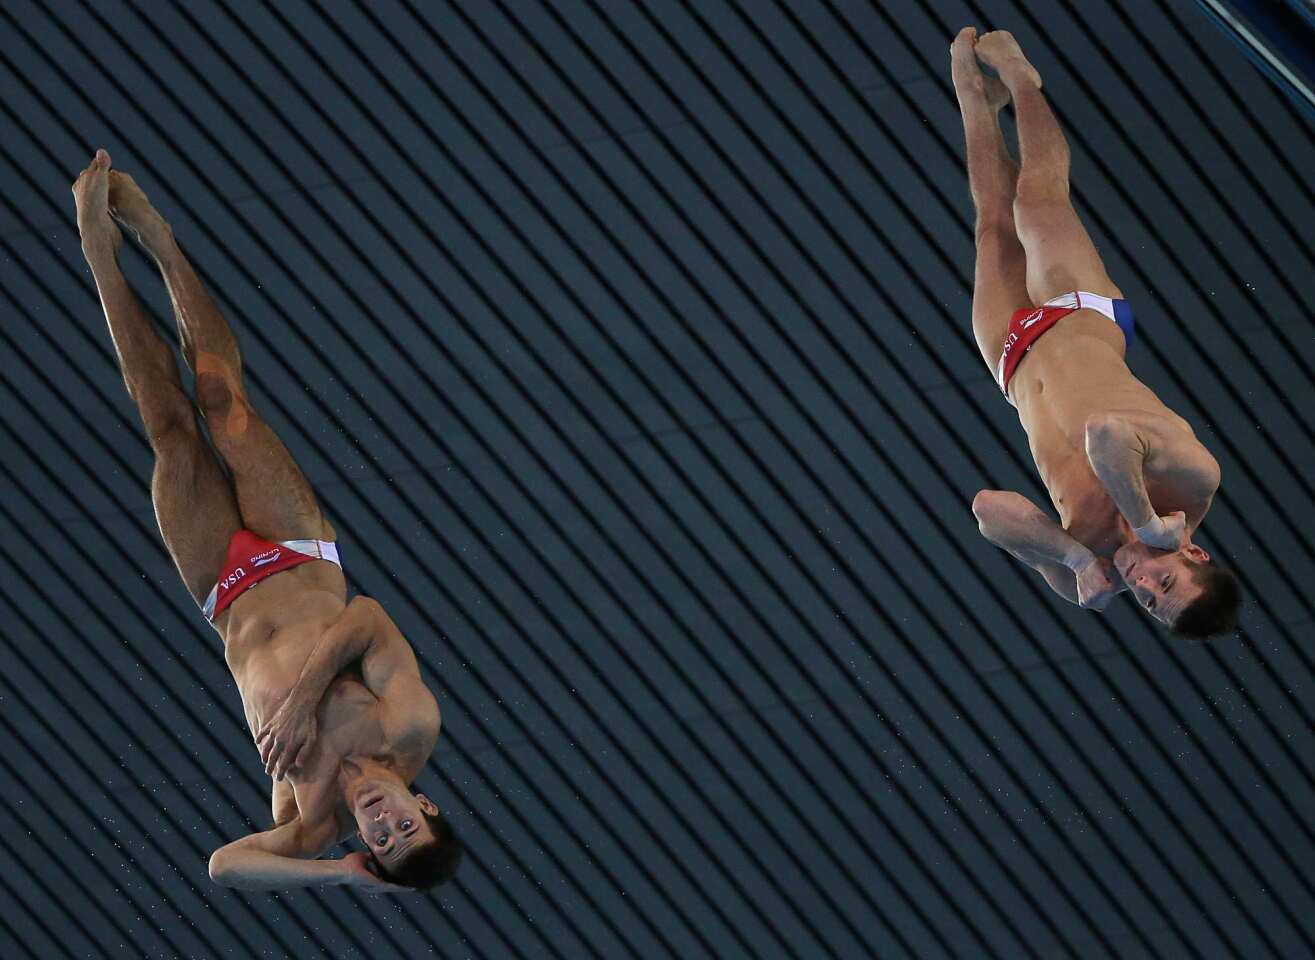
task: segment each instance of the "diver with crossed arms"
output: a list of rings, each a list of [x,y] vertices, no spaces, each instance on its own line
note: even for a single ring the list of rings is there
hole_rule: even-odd
[[[961,30],[951,45],[952,77],[965,129],[969,184],[976,211],[976,260],[972,315],[974,335],[983,358],[1007,400],[1016,407],[1039,472],[1059,516],[1059,523],[1017,492],[982,490],[972,502],[982,535],[1040,573],[1057,594],[1087,609],[1103,610],[1115,595],[1129,590],[1143,609],[1178,635],[1203,638],[1233,630],[1241,597],[1235,576],[1217,566],[1192,538],[1209,509],[1220,482],[1220,467],[1187,423],[1131,372],[1124,359],[1134,328],[1132,311],[1111,278],[1070,201],[1070,148],[1043,94],[1041,78],[1010,33],[998,30],[979,37],[972,27]],[[998,110],[1013,100],[1022,166],[1011,159],[998,119]]]
[[[83,252],[93,274],[125,383],[138,408],[155,460],[150,490],[161,534],[188,591],[220,637],[261,760],[272,779],[272,828],[230,842],[211,855],[210,875],[219,884],[250,889],[349,884],[370,893],[427,889],[450,878],[461,860],[462,845],[433,801],[408,786],[429,759],[440,729],[440,709],[422,679],[411,646],[377,601],[360,595],[349,602],[335,536],[306,479],[281,441],[253,408],[243,384],[241,357],[233,333],[175,241],[173,231],[130,176],[111,169],[111,157],[101,149],[73,185]],[[156,262],[172,301],[184,360],[195,376],[195,404],[185,391],[173,350],[157,333],[118,267],[122,226]],[[367,848],[338,859],[318,859],[355,833]]]

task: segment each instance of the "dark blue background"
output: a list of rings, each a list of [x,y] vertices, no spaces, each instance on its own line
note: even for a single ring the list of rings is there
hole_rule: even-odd
[[[165,4],[7,1],[0,50],[0,357],[0,703],[0,955],[48,957],[1064,957],[1308,956],[1315,938],[1311,661],[1312,491],[1312,127],[1187,0],[936,3],[555,0],[407,3]],[[419,784],[447,809],[470,848],[458,881],[430,897],[371,901],[340,890],[245,896],[210,884],[205,859],[219,844],[269,824],[269,792],[215,637],[196,613],[159,542],[148,498],[150,459],[80,254],[68,185],[98,145],[138,179],[172,223],[239,333],[253,398],[305,467],[338,531],[351,585],[379,597],[408,634],[443,707],[445,737]],[[1240,573],[1251,597],[1240,636],[1203,648],[1169,640],[1123,600],[1104,618],[1076,611],[978,535],[968,504],[982,486],[1040,492],[1020,428],[977,355],[969,329],[973,234],[947,44],[964,23],[1015,29],[1073,138],[1075,199],[1140,321],[1131,366],[1193,424],[1223,465],[1224,483],[1201,542]],[[171,323],[167,297],[135,251],[122,261],[159,321]]]

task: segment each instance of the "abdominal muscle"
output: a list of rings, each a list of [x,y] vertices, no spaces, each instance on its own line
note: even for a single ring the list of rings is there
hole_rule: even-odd
[[[295,683],[324,631],[345,609],[345,582],[340,568],[328,562],[312,562],[275,575],[246,591],[224,613],[225,622],[217,623],[225,640],[225,658],[241,694],[247,721],[253,735],[282,702]]]

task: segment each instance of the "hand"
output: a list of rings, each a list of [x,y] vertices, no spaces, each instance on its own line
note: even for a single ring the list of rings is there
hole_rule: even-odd
[[[317,733],[316,705],[297,693],[295,686],[277,710],[262,726],[255,739],[267,772],[276,780],[282,780],[289,769],[299,766],[309,758],[311,748]]]
[[[1103,611],[1109,603],[1122,589],[1112,577],[1113,565],[1109,559],[1093,556],[1090,562],[1076,572],[1076,576],[1079,604],[1082,608]]]
[[[1135,528],[1134,532],[1140,541],[1153,548],[1164,550],[1177,550],[1186,540],[1186,531],[1185,512],[1175,511],[1167,516],[1154,518],[1143,527]]]
[[[344,871],[345,885],[357,888],[366,893],[372,894],[417,892],[414,888],[392,883],[382,878],[378,873],[378,867],[370,856],[363,851],[355,851],[343,857],[339,862]]]

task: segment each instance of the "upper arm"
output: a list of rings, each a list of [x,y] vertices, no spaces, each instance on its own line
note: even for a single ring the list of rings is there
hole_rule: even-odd
[[[1178,428],[1173,428],[1152,439],[1145,465],[1147,479],[1169,487],[1190,500],[1209,503],[1220,485],[1221,473],[1217,460],[1191,432]]]
[[[299,858],[317,855],[318,851],[310,852],[306,849],[307,839],[299,817],[265,831],[251,834],[229,843],[215,851],[210,857],[209,870],[211,878],[217,882],[223,883],[226,877],[239,867],[244,852],[254,850],[290,858]]]
[[[1179,497],[1208,502],[1220,484],[1220,470],[1217,461],[1182,421],[1162,415],[1140,411],[1109,411],[1090,417],[1086,423],[1088,452],[1104,443],[1126,444],[1141,458],[1143,479],[1171,488]]]
[[[438,708],[435,699],[421,677],[417,660],[412,648],[396,625],[376,601],[366,599],[373,635],[361,661],[362,681],[380,701],[388,714],[410,729],[438,731]]]
[[[215,851],[208,862],[211,880],[223,886],[247,889],[279,889],[290,887],[313,886],[344,882],[341,864],[316,859],[336,843],[338,837],[334,817],[306,825],[299,816],[285,824],[235,840]]]
[[[288,823],[299,815],[299,810],[291,781],[285,779],[273,781],[271,804],[274,823],[276,827]]]

